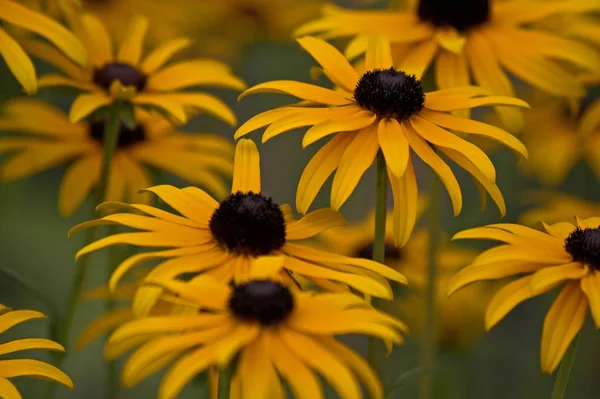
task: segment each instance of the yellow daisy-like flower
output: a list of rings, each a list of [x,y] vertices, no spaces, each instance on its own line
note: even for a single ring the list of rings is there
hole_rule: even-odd
[[[546,2],[517,0],[504,1],[496,0],[465,0],[458,2],[454,0],[419,0],[415,7],[408,11],[352,11],[328,6],[322,18],[308,23],[298,29],[296,35],[319,34],[329,39],[341,37],[356,37],[347,48],[346,54],[353,58],[365,50],[368,35],[379,34],[389,39],[394,45],[394,65],[407,72],[416,74],[418,78],[434,64],[437,88],[444,89],[467,85],[472,81],[496,95],[514,96],[515,92],[508,73],[552,95],[567,97],[583,97],[586,91],[572,69],[586,70],[598,73],[600,66],[600,53],[576,40],[569,39],[537,28],[534,23],[554,15],[582,14],[600,9],[598,1],[559,0]],[[515,109],[499,107],[497,111],[511,129],[520,130],[523,124],[522,113]]]
[[[295,285],[294,276],[299,275],[315,285],[330,290],[348,286],[375,297],[392,298],[392,291],[386,279],[406,283],[405,276],[375,261],[342,256],[314,249],[293,242],[310,238],[327,229],[345,223],[341,213],[328,209],[319,209],[298,220],[294,220],[290,205],[280,205],[262,193],[258,150],[251,140],[241,140],[236,147],[233,182],[231,195],[219,203],[203,191],[195,187],[180,189],[166,185],[153,187],[146,190],[157,195],[166,203],[181,214],[181,216],[152,207],[136,204],[106,203],[102,209],[119,207],[141,212],[147,215],[119,213],[81,224],[72,230],[71,234],[82,229],[99,225],[118,224],[143,231],[117,234],[99,240],[84,247],[77,253],[77,257],[111,245],[126,244],[148,247],[160,247],[172,249],[136,254],[120,264],[110,278],[109,285],[113,290],[123,276],[136,265],[155,259],[168,259],[152,269],[146,279],[172,278],[191,273],[204,273],[226,282],[243,280],[250,271],[253,258],[265,255],[283,255],[286,260],[283,278],[291,285]],[[161,290],[154,287],[140,287],[134,303],[135,312],[146,313],[160,296]]]
[[[25,177],[62,164],[70,164],[62,180],[59,193],[59,209],[64,216],[70,216],[84,200],[100,179],[104,148],[103,143],[104,121],[101,117],[72,124],[64,113],[51,105],[31,99],[15,99],[6,104],[0,117],[0,131],[21,132],[27,135],[0,137],[0,153],[12,153],[0,166],[0,181],[9,181]],[[215,135],[205,134],[194,135],[177,132],[165,117],[137,109],[137,126],[133,129],[121,123],[118,145],[113,158],[106,199],[112,201],[132,200],[142,198],[137,191],[151,185],[150,174],[143,165],[148,165],[174,174],[196,184],[204,186],[221,198],[227,196],[227,189],[222,179],[231,176],[232,168],[233,145],[228,141]]]
[[[73,389],[73,383],[69,377],[63,372],[54,366],[38,360],[28,359],[18,359],[12,358],[0,360],[0,397],[8,399],[17,399],[21,397],[17,389],[9,379],[16,377],[27,376],[45,379],[62,384]],[[11,341],[0,344],[0,355],[12,354],[16,352],[42,349],[54,351],[64,351],[64,348],[59,344],[51,340],[38,338],[30,338]],[[45,318],[44,314],[36,311],[26,310],[13,310],[0,304],[0,334],[1,334],[18,324],[32,320]]]
[[[358,296],[348,293],[331,293],[319,294],[290,290],[279,278],[287,260],[281,257],[264,257],[255,261],[246,277],[233,287],[205,275],[198,276],[187,283],[161,279],[147,281],[159,285],[183,300],[204,310],[190,315],[173,315],[142,318],[120,327],[110,338],[107,348],[117,345],[122,353],[143,343],[127,360],[123,373],[124,386],[131,386],[163,367],[175,361],[163,379],[158,394],[158,399],[171,399],[176,397],[184,386],[196,375],[204,372],[211,366],[225,366],[237,355],[237,365],[232,384],[232,398],[271,399],[284,399],[285,394],[279,378],[286,380],[295,398],[320,399],[324,397],[317,373],[323,376],[343,399],[363,398],[359,380],[373,399],[383,399],[383,389],[376,374],[359,354],[337,341],[334,335],[354,333],[369,335],[399,344],[403,339],[399,331],[406,331],[405,324],[373,308]]]
[[[447,295],[448,281],[452,275],[472,261],[475,256],[474,251],[460,248],[450,245],[445,245],[441,248],[438,260],[438,279],[436,300],[437,340],[440,347],[447,349],[461,348],[470,344],[483,332],[482,323],[485,308],[489,298],[487,287],[470,287],[448,299]],[[408,325],[411,334],[420,336],[424,319],[424,301],[423,294],[427,279],[427,258],[424,254],[429,253],[429,242],[426,230],[417,230],[410,238],[404,247],[398,248],[393,244],[392,219],[389,215],[386,225],[386,239],[385,264],[407,276],[410,285],[398,299],[397,303],[385,306],[386,310],[401,317]],[[318,246],[332,250],[342,255],[368,259],[372,257],[373,245],[374,217],[370,215],[361,222],[333,228],[318,235]]]
[[[503,215],[506,211],[503,197],[495,183],[496,171],[491,161],[480,148],[445,129],[488,137],[501,143],[527,158],[527,150],[519,140],[504,130],[482,123],[450,115],[449,111],[495,105],[528,107],[525,102],[511,97],[489,96],[479,87],[461,87],[425,93],[418,79],[394,68],[389,43],[381,38],[371,37],[366,57],[366,72],[361,76],[337,49],[319,38],[306,37],[298,40],[301,46],[311,54],[322,67],[324,74],[340,89],[336,91],[313,85],[294,81],[275,81],[260,84],[247,90],[242,96],[260,93],[283,93],[295,96],[307,102],[299,105],[282,107],[259,114],[242,125],[234,136],[238,138],[269,124],[263,136],[263,141],[298,127],[311,126],[303,137],[303,146],[307,146],[327,136],[336,135],[316,153],[303,172],[296,195],[296,208],[304,214],[329,176],[337,169],[331,191],[331,207],[337,211],[351,195],[365,171],[372,165],[380,149],[384,154],[394,198],[394,238],[397,245],[405,245],[416,221],[418,189],[410,150],[431,167],[443,182],[451,198],[455,216],[462,210],[461,189],[452,171],[439,154],[444,154],[472,175],[483,195],[488,191]]]
[[[237,55],[244,46],[261,39],[277,41],[288,40],[293,30],[303,23],[318,16],[323,0],[222,0],[220,1],[205,1],[196,6],[199,10],[195,17],[203,51],[221,58],[232,58]]]
[[[522,138],[530,152],[530,158],[525,166],[530,170],[546,185],[555,186],[563,182],[570,170],[581,160],[585,160],[600,179],[600,127],[600,99],[597,99],[588,104],[582,104],[577,111],[570,110],[565,103],[557,101],[548,101],[533,110],[527,119],[526,127]]]
[[[236,124],[235,117],[229,107],[216,97],[206,93],[181,90],[199,86],[212,86],[241,90],[245,89],[245,83],[233,74],[228,66],[220,62],[208,59],[196,59],[165,66],[175,54],[189,45],[191,41],[185,37],[165,41],[142,59],[142,49],[145,36],[149,26],[147,17],[136,17],[129,23],[127,33],[121,42],[117,52],[113,53],[113,42],[105,27],[99,19],[89,14],[85,14],[73,22],[75,31],[85,46],[89,60],[89,67],[85,69],[80,68],[40,41],[26,41],[23,45],[29,52],[55,66],[68,76],[53,73],[39,78],[39,87],[63,86],[76,88],[87,92],[78,96],[71,107],[69,119],[76,122],[98,109],[120,100],[129,101],[138,106],[156,108],[180,122],[186,122],[189,113],[200,111],[209,113],[232,125]]]
[[[570,219],[577,215],[582,218],[589,218],[600,214],[600,203],[593,202],[564,193],[548,191],[537,191],[526,194],[527,199],[535,202],[536,206],[522,214],[519,221],[524,225],[533,226],[537,224],[541,221],[548,223],[557,223],[561,221]]]
[[[541,342],[541,367],[544,372],[551,373],[556,369],[570,344],[582,327],[589,308],[598,329],[600,327],[600,217],[595,217],[583,220],[578,218],[576,224],[562,222],[550,225],[544,224],[545,232],[514,224],[498,224],[475,228],[458,233],[454,239],[482,239],[499,241],[504,244],[485,251],[476,258],[471,265],[461,271],[452,279],[449,289],[450,294],[475,281],[500,279],[518,275],[516,280],[507,284],[497,292],[488,306],[485,317],[485,326],[488,331],[520,303],[562,285],[558,295],[547,314],[544,323]]]
[[[0,22],[16,26],[37,34],[46,39],[68,57],[65,57],[48,43],[46,47],[70,62],[69,58],[80,65],[85,66],[87,62],[87,53],[77,38],[65,28],[55,21],[12,0],[0,0]],[[8,67],[27,93],[32,94],[36,92],[37,85],[35,68],[31,60],[19,43],[13,38],[0,25],[0,55],[5,61]]]

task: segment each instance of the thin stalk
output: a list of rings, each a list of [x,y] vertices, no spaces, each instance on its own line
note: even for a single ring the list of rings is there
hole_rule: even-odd
[[[421,366],[425,371],[421,378],[420,399],[429,399],[433,398],[434,386],[434,374],[433,369],[435,365],[437,348],[436,337],[436,317],[437,267],[442,228],[441,211],[441,185],[436,174],[431,170],[431,177],[429,183],[429,193],[430,206],[428,210],[428,225],[429,247],[427,270],[427,283],[425,295],[425,317],[423,329],[421,351]]]
[[[580,335],[579,333],[574,339],[569,347],[562,360],[557,374],[551,398],[554,399],[563,399],[565,395],[569,380],[576,353]]]
[[[51,333],[52,339],[68,348],[68,338],[74,321],[78,303],[88,271],[90,256],[86,255],[79,263],[76,267],[75,276],[70,291],[64,316],[56,328],[52,329]],[[95,204],[100,204],[105,198],[108,187],[112,158],[118,141],[119,127],[119,104],[114,104],[109,107],[104,129],[104,155],[100,178],[100,182],[96,189]],[[65,352],[54,352],[54,363],[57,368],[62,368],[65,358]],[[45,398],[50,399],[54,398],[57,384],[49,383]],[[95,239],[95,228],[90,228],[87,233],[85,243],[92,243]],[[93,219],[96,214],[94,205],[90,219]],[[109,398],[114,399],[113,395]]]
[[[235,360],[232,359],[227,367],[221,369],[219,374],[218,381],[218,399],[230,399],[231,386],[231,382],[233,374],[235,367]]]
[[[385,259],[385,242],[386,224],[387,202],[387,172],[385,159],[381,151],[377,154],[376,179],[376,197],[375,224],[373,248],[373,260],[383,264]],[[371,366],[381,378],[384,369],[383,364],[386,354],[384,344],[379,339],[373,338],[369,338],[368,355],[368,359]],[[380,307],[379,300],[373,300],[373,307]]]

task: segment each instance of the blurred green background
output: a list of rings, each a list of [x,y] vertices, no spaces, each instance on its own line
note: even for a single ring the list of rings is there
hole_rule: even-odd
[[[74,254],[82,244],[83,234],[67,240],[67,231],[76,224],[87,219],[92,205],[90,201],[67,221],[58,214],[57,193],[60,178],[64,171],[62,166],[31,178],[0,185],[0,265],[41,294],[36,296],[27,288],[5,274],[0,274],[0,302],[14,308],[41,310],[51,317],[55,309],[64,309],[75,268]],[[552,292],[520,305],[491,331],[483,336],[468,349],[441,354],[435,370],[437,381],[435,398],[446,399],[550,398],[554,378],[542,373],[539,366],[539,350],[543,318],[556,292]],[[280,203],[294,203],[296,186],[303,168],[322,143],[315,144],[305,150],[301,149],[302,130],[278,137],[261,146],[263,191]],[[246,47],[233,69],[251,85],[269,80],[284,79],[310,81],[309,69],[315,62],[292,41],[285,43],[259,42]],[[98,341],[81,351],[71,350],[64,367],[77,386],[71,391],[59,386],[57,396],[62,399],[105,399],[106,368],[102,358],[102,342]],[[600,361],[600,337],[589,319],[583,332],[567,397],[575,399],[598,398]],[[514,222],[525,208],[523,195],[526,190],[540,188],[539,183],[522,172],[509,151],[495,150],[492,157],[498,171],[498,184],[506,199],[508,210],[504,222]],[[478,196],[470,178],[457,169],[457,176],[464,190],[464,209],[459,217],[453,218],[447,195],[444,194],[444,231],[448,236],[461,229],[499,221],[499,214],[491,203],[484,212],[479,212]],[[418,375],[418,345],[409,339],[406,345],[396,348],[388,360],[386,382],[402,381],[389,398],[417,398]],[[242,122],[259,112],[286,103],[289,99],[275,95],[258,95],[237,102],[235,92],[215,91],[231,105]],[[360,220],[374,205],[374,170],[370,170],[342,211],[349,220]],[[586,184],[593,176],[585,165],[578,165],[562,187],[563,191],[600,201],[600,190],[591,188]],[[197,117],[184,130],[192,132],[217,132],[232,139],[234,129],[209,117]],[[17,337],[47,336],[49,321],[34,321],[17,327],[2,335],[2,342]],[[86,287],[99,286],[107,281],[105,250],[93,255],[91,271]],[[133,389],[121,392],[121,398],[155,398],[161,373]],[[0,102],[20,94],[20,89],[4,64],[0,64]],[[104,310],[101,303],[84,303],[79,308],[72,340],[85,324]],[[24,398],[42,398],[45,387],[44,381],[16,379]],[[67,109],[72,97],[42,90],[38,96]],[[188,387],[182,395],[182,399],[203,397],[197,383]],[[419,187],[425,192],[428,170],[418,163]],[[328,186],[319,195],[315,207],[328,206]],[[353,344],[363,352],[366,348],[366,339],[350,338]],[[182,186],[184,182],[161,175],[156,180]],[[260,142],[260,131],[249,137]],[[48,70],[48,66],[38,65],[38,71]],[[386,6],[383,0],[373,6]],[[45,355],[31,354],[45,360]]]

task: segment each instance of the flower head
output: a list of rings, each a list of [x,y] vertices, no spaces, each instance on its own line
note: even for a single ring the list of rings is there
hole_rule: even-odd
[[[251,118],[238,129],[234,137],[238,138],[264,126],[268,126],[263,136],[263,141],[298,127],[311,126],[304,136],[303,145],[307,146],[327,136],[336,135],[316,153],[303,172],[296,195],[296,208],[304,214],[329,176],[337,169],[331,191],[331,207],[338,210],[351,195],[365,171],[370,167],[379,151],[383,151],[394,196],[394,237],[397,245],[405,245],[416,222],[418,188],[411,155],[411,150],[437,173],[451,197],[455,216],[462,210],[461,189],[452,171],[439,154],[445,155],[471,174],[482,192],[488,192],[504,215],[505,207],[502,195],[496,184],[496,171],[491,161],[482,150],[447,129],[490,138],[507,146],[522,156],[527,157],[527,150],[519,140],[504,130],[482,123],[450,115],[448,111],[495,105],[528,107],[523,101],[508,97],[490,96],[481,88],[469,86],[424,93],[421,83],[415,76],[394,68],[389,43],[381,38],[371,38],[366,57],[366,72],[361,74],[353,68],[339,51],[320,39],[306,37],[297,40],[321,65],[324,73],[339,89],[334,90],[295,81],[275,81],[260,84],[247,90],[242,96],[259,93],[284,93],[298,97],[306,102],[297,106],[287,106],[268,111]]]
[[[146,190],[157,195],[181,215],[175,214],[139,204],[106,203],[100,209],[123,208],[143,212],[145,216],[126,213],[117,213],[79,225],[72,230],[71,234],[84,228],[105,224],[122,225],[143,231],[117,234],[99,240],[81,249],[77,257],[110,245],[128,244],[146,247],[160,247],[172,249],[141,253],[128,258],[117,267],[109,283],[112,290],[127,272],[138,264],[155,259],[168,259],[152,269],[146,279],[174,279],[185,274],[206,274],[225,282],[244,280],[252,268],[252,259],[262,255],[282,256],[285,260],[285,268],[281,270],[283,280],[292,287],[297,286],[296,275],[317,286],[330,290],[353,288],[361,292],[378,297],[391,298],[392,292],[386,279],[406,283],[405,276],[374,261],[343,256],[310,248],[293,242],[310,238],[327,229],[345,223],[340,213],[327,209],[319,209],[298,220],[294,219],[289,205],[279,205],[261,191],[259,154],[255,144],[249,140],[241,140],[236,147],[232,193],[220,203],[195,186],[181,189],[166,185],[153,187]],[[155,287],[141,287],[134,302],[136,312],[146,313],[160,296],[160,290]]]
[[[369,335],[399,344],[403,341],[401,333],[407,330],[403,323],[375,309],[362,299],[350,293],[332,293],[318,294],[293,290],[281,278],[280,269],[286,265],[282,257],[263,257],[254,261],[247,276],[232,286],[205,275],[198,276],[187,282],[149,278],[146,283],[159,285],[182,301],[203,310],[191,314],[144,317],[126,324],[113,332],[107,347],[118,346],[120,354],[141,344],[126,362],[123,372],[123,384],[131,386],[169,364],[174,363],[167,372],[159,388],[158,399],[171,399],[176,397],[184,386],[196,375],[204,372],[212,366],[224,367],[237,356],[237,365],[231,389],[254,399],[281,397],[282,388],[280,378],[288,383],[294,396],[300,398],[324,398],[316,373],[322,375],[343,398],[358,398],[362,397],[359,380],[373,398],[383,398],[382,386],[376,375],[358,354],[335,339],[334,335],[354,333]]]
[[[181,91],[185,89],[201,86],[212,86],[243,90],[246,84],[231,72],[230,68],[220,62],[207,59],[196,59],[165,66],[172,57],[191,43],[188,38],[175,38],[162,43],[146,56],[142,58],[142,49],[149,23],[145,17],[137,17],[132,20],[117,52],[113,52],[113,40],[100,20],[89,14],[84,14],[73,23],[74,29],[85,45],[90,62],[88,69],[81,69],[40,42],[32,41],[24,43],[25,48],[33,54],[55,66],[68,76],[51,74],[40,77],[39,87],[66,86],[82,90],[86,93],[78,95],[71,108],[69,117],[72,122],[76,122],[100,108],[121,100],[129,101],[137,106],[156,108],[180,123],[186,122],[190,112],[205,112],[215,116],[232,125],[236,124],[235,116],[228,106],[215,96],[197,91]]]
[[[567,31],[558,29],[550,32],[537,24],[557,15],[569,16],[589,14],[600,9],[598,1],[557,0],[544,2],[515,0],[419,0],[412,9],[391,11],[365,10],[356,11],[326,6],[322,18],[309,22],[297,29],[296,35],[321,35],[327,38],[354,37],[346,50],[346,55],[352,59],[366,50],[369,35],[377,34],[386,37],[393,44],[394,66],[419,78],[435,65],[435,80],[439,90],[468,85],[472,81],[493,95],[514,96],[515,90],[509,78],[510,74],[551,95],[574,98],[584,96],[585,90],[574,71],[600,72],[600,53],[584,43],[584,36],[597,37],[598,23],[592,20],[586,25],[572,23],[577,27]],[[518,109],[496,106],[496,110],[510,129],[519,131],[523,126],[523,115]]]
[[[0,397],[7,398],[20,398],[17,388],[11,383],[10,378],[25,376],[48,379],[50,381],[59,383],[69,388],[73,388],[73,383],[69,377],[63,372],[54,366],[38,360],[26,359],[18,359],[11,357],[12,358],[0,360]],[[21,339],[7,342],[0,345],[0,355],[13,354],[20,351],[27,351],[40,349],[54,351],[64,351],[64,348],[59,344],[50,340],[38,338],[32,338],[30,339]],[[45,318],[45,316],[40,312],[28,310],[13,310],[0,304],[0,334],[3,333],[14,326],[27,321]]]
[[[498,291],[491,301],[486,311],[485,322],[486,329],[490,329],[521,302],[560,286],[560,291],[547,314],[544,322],[541,344],[541,367],[544,372],[551,373],[556,369],[570,344],[582,327],[589,308],[597,328],[600,328],[600,218],[578,219],[575,225],[563,221],[552,225],[543,224],[545,232],[513,224],[498,224],[466,230],[456,235],[454,239],[489,239],[505,243],[485,251],[476,258],[471,265],[462,270],[452,279],[449,289],[450,294],[475,281],[500,279],[513,276],[519,277]]]
[[[99,115],[92,120],[73,123],[59,109],[40,101],[28,99],[15,99],[6,104],[0,117],[0,131],[17,131],[24,134],[0,137],[0,153],[10,153],[9,157],[1,164],[0,180],[9,181],[22,178],[62,164],[69,165],[61,184],[59,194],[59,209],[64,216],[70,216],[84,200],[99,180],[104,149],[103,143],[104,119]],[[215,135],[194,135],[177,132],[170,122],[158,114],[136,110],[136,127],[129,127],[121,122],[118,145],[113,158],[106,201],[116,201],[140,199],[147,200],[137,192],[151,185],[150,175],[144,164],[169,172],[195,183],[206,187],[217,196],[223,197],[228,193],[222,177],[229,177],[232,172],[231,159],[234,147],[226,140]]]
[[[69,62],[73,61],[81,66],[85,66],[87,62],[87,53],[77,38],[65,28],[57,22],[12,0],[3,0],[0,9],[0,21],[12,25],[22,28],[42,36],[58,49],[46,44],[48,50],[59,55]],[[0,26],[0,41],[2,45],[0,49],[0,55],[5,61],[11,71],[28,94],[36,93],[37,85],[35,68],[29,57],[19,43],[8,34],[4,29]]]

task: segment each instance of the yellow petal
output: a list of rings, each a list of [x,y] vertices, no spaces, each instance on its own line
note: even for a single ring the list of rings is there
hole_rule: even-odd
[[[191,39],[185,38],[177,38],[166,41],[149,53],[142,62],[140,66],[140,69],[147,74],[152,74],[160,68],[174,56],[178,52],[189,46],[191,43]]]
[[[436,39],[440,46],[449,51],[456,54],[461,54],[464,47],[467,41],[467,37],[459,32],[455,28],[450,27],[443,29],[437,31]]]
[[[375,69],[388,69],[394,66],[392,58],[390,43],[384,38],[380,36],[370,36],[366,52],[366,68],[368,72]]]
[[[217,97],[213,95],[202,93],[165,93],[160,96],[164,99],[178,104],[187,110],[205,112],[222,120],[232,126],[237,125],[237,119],[234,112],[230,109],[228,105]]]
[[[396,178],[390,170],[389,174],[389,178],[394,200],[393,219],[393,235],[396,246],[403,247],[408,241],[415,226],[418,212],[418,190],[416,177],[412,160],[409,159],[406,170],[403,175]]]
[[[321,104],[334,105],[345,105],[353,103],[350,93],[344,93],[301,82],[286,80],[268,82],[257,85],[248,89],[239,96],[239,100],[251,94],[270,93],[286,94],[297,97],[303,100]]]
[[[0,314],[0,334],[6,331],[16,325],[28,321],[38,319],[47,318],[43,313],[35,311],[23,310],[18,310],[16,311],[10,311],[6,313]]]
[[[272,279],[277,276],[284,266],[284,256],[262,256],[252,262],[248,279],[253,280],[259,280]]]
[[[85,33],[82,38],[84,40],[88,50],[89,61],[93,66],[100,67],[109,62],[113,61],[112,46],[111,38],[106,28],[100,19],[91,14],[83,14],[80,19],[81,25]]]
[[[83,202],[99,179],[102,156],[99,152],[89,156],[83,156],[73,163],[68,169],[62,179],[59,190],[59,212],[65,217],[69,217],[79,206]]]
[[[546,267],[538,271],[533,275],[532,286],[532,290],[534,294],[545,292],[563,282],[566,280],[579,280],[588,274],[588,268],[577,262],[573,262],[563,265],[550,267]]]
[[[85,66],[87,62],[87,53],[79,40],[70,32],[58,23],[51,19],[43,15],[29,9],[16,2],[7,0],[0,1],[0,19],[7,23],[15,25],[36,33],[46,38],[72,59],[80,65]]]
[[[69,388],[73,388],[73,383],[69,377],[65,373],[53,366],[37,360],[23,359],[15,359],[11,360],[0,360],[0,378],[10,378],[22,376],[29,376],[49,379],[55,382],[61,383]]]
[[[532,275],[518,279],[508,284],[498,291],[488,305],[485,316],[485,324],[486,330],[490,330],[494,326],[514,308],[522,302],[534,296],[531,287]]]
[[[306,215],[299,220],[290,223],[286,225],[286,240],[300,240],[310,238],[328,229],[335,227],[340,226],[345,224],[345,220],[342,214],[331,209],[322,208],[314,211]]]
[[[147,84],[148,89],[160,91],[172,91],[188,87],[205,85],[228,88],[238,90],[244,90],[247,86],[241,79],[232,74],[230,68],[226,65],[220,62],[211,60],[195,60],[183,62],[173,64],[149,76]]]
[[[160,94],[140,94],[133,97],[133,102],[140,105],[153,106],[161,109],[168,115],[173,117],[178,123],[186,123],[188,119],[187,115],[182,105]]]
[[[33,339],[22,339],[8,342],[0,345],[0,355],[3,355],[19,351],[26,350],[42,349],[58,351],[64,352],[64,347],[56,342],[46,339],[31,338]]]
[[[36,74],[34,66],[27,54],[23,50],[16,41],[9,36],[6,31],[0,28],[0,54],[15,77],[23,87],[23,88],[27,94],[34,94],[37,90]]]
[[[90,94],[81,94],[76,98],[71,107],[69,115],[69,119],[72,123],[76,123],[90,114],[99,108],[106,106],[112,103],[113,99],[107,95],[101,92],[97,92]]]
[[[130,308],[123,309],[117,309],[98,317],[88,324],[86,325],[77,338],[76,345],[77,349],[81,350],[93,341],[103,335],[108,333],[129,321],[134,320],[134,315]]]
[[[377,117],[373,112],[364,110],[356,112],[353,108],[347,116],[342,116],[336,117],[332,115],[332,119],[325,120],[317,124],[308,130],[305,134],[302,141],[303,147],[306,147],[322,138],[335,133],[352,132],[366,128],[374,123]]]
[[[252,140],[243,139],[238,142],[236,147],[236,151],[234,163],[234,170],[232,188],[232,193],[240,192],[245,193],[251,192],[256,193],[261,193],[260,162],[260,158],[258,150],[255,144]]]
[[[297,38],[297,42],[319,63],[335,85],[343,87],[347,91],[352,92],[358,82],[359,76],[346,59],[337,49],[328,43],[321,39],[310,37]]]
[[[121,62],[136,66],[140,60],[143,46],[144,38],[148,29],[149,23],[148,17],[136,16],[131,21],[125,34],[118,53],[117,59]]]
[[[541,346],[541,367],[543,372],[548,373],[552,373],[559,364],[564,354],[572,341],[579,332],[583,325],[587,314],[588,304],[586,297],[579,287],[578,282],[569,282],[561,291],[552,305],[545,318],[543,328]]]
[[[337,171],[334,178],[331,191],[331,206],[334,210],[338,210],[343,205],[353,192],[361,178],[368,168],[372,165],[379,150],[379,144],[377,140],[377,124],[366,128],[358,132],[352,141],[348,146],[342,157]]]
[[[15,386],[7,379],[3,378],[0,378],[0,392],[2,392],[3,398],[4,399],[22,399],[22,397]]]
[[[401,177],[404,173],[408,164],[410,155],[409,146],[404,131],[405,128],[395,119],[382,119],[379,124],[377,133],[378,141],[385,158],[387,167],[395,177]]]
[[[587,276],[583,277],[580,284],[582,292],[584,292],[588,299],[590,306],[591,313],[593,317],[596,328],[600,328],[600,274],[596,270],[587,274]]]
[[[434,40],[428,40],[412,48],[405,58],[401,62],[398,67],[398,69],[410,75],[414,74],[420,80],[431,65],[434,58],[439,51],[438,43]]]

